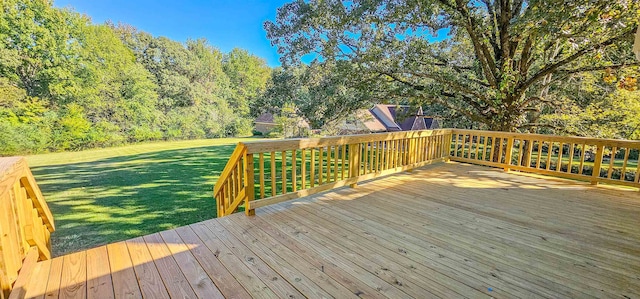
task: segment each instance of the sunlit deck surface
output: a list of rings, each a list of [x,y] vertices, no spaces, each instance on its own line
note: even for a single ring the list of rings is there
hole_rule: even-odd
[[[241,213],[68,255],[38,264],[27,288],[28,296],[108,298],[120,297],[175,298],[255,297],[268,298],[374,297],[405,298],[516,297],[583,298],[594,297],[639,298],[640,290],[640,195],[638,191],[607,187],[593,187],[585,183],[504,172],[498,169],[453,163],[435,165],[367,182],[354,189],[345,188],[259,209],[253,218]]]

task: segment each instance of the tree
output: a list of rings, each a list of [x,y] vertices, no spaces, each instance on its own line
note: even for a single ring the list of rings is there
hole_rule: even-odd
[[[491,130],[509,131],[540,128],[540,118],[546,111],[560,107],[564,98],[555,93],[562,90],[557,88],[570,78],[586,73],[621,72],[639,66],[631,51],[631,42],[639,21],[640,2],[628,0],[563,1],[559,0],[483,0],[479,1],[445,0],[416,1],[412,0],[336,1],[298,1],[286,4],[280,8],[275,22],[266,22],[265,27],[272,44],[278,45],[284,64],[297,64],[304,55],[314,54],[317,61],[348,61],[354,65],[345,75],[368,84],[363,85],[379,94],[379,98],[408,98],[421,103],[434,103],[463,115],[471,121]],[[433,36],[447,33],[447,37],[441,40]]]
[[[255,101],[264,91],[271,74],[271,70],[266,64],[264,60],[256,56],[250,54],[246,50],[235,48],[224,56],[224,71],[230,79],[233,92],[230,101],[231,106],[239,112],[243,116],[247,116],[250,111],[250,107],[254,106]]]

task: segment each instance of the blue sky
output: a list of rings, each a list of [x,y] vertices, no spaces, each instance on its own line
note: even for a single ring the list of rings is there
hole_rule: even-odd
[[[276,10],[289,0],[258,1],[254,0],[217,0],[207,1],[203,0],[187,1],[147,0],[55,0],[54,5],[58,7],[69,7],[76,11],[88,15],[96,24],[109,20],[115,23],[121,22],[132,25],[140,30],[147,32],[155,36],[163,36],[183,42],[190,38],[206,38],[211,44],[224,52],[228,52],[235,47],[243,48],[256,55],[265,59],[270,66],[280,65],[276,48],[271,46],[263,27],[264,20],[275,20]]]

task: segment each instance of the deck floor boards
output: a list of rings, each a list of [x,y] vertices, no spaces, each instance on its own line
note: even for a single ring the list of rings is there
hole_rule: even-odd
[[[36,265],[27,293],[32,298],[251,298],[357,298],[423,298],[427,297],[466,298],[639,298],[640,292],[640,191],[615,187],[596,187],[580,182],[516,173],[506,173],[502,170],[457,163],[443,163],[362,183],[356,188],[344,188],[258,209],[254,217],[237,214],[71,254]]]

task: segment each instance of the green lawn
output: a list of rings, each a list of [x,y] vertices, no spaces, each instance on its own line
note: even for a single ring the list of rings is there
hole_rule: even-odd
[[[224,167],[237,142],[250,139],[213,139],[203,140],[150,143],[105,149],[37,155],[27,157],[31,169],[54,215],[57,230],[52,236],[53,254],[58,255],[176,227],[215,217],[216,209],[212,196],[213,184]]]

